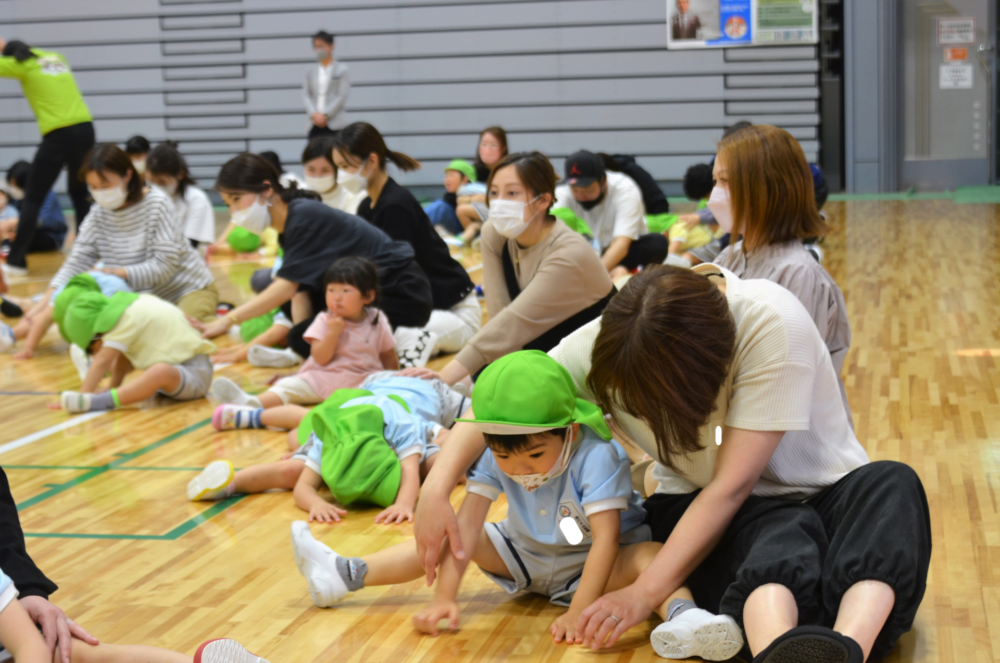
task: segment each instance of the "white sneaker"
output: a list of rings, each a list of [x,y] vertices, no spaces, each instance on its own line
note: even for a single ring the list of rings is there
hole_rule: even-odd
[[[82,381],[86,378],[92,360],[87,354],[85,350],[74,344],[70,344],[69,351],[70,357]]]
[[[716,615],[701,609],[693,608],[656,627],[651,635],[651,643],[657,655],[664,658],[675,659],[684,659],[696,657],[711,661],[725,661],[736,655],[743,648],[743,638],[739,627],[733,618],[727,615]]]
[[[246,393],[234,382],[228,378],[218,377],[212,383],[210,389],[210,395],[222,404],[251,405],[255,407],[261,407],[259,399]]]
[[[237,641],[229,639],[216,639],[207,641],[199,647],[194,656],[193,663],[269,663],[265,659],[250,652]]]
[[[259,345],[252,345],[248,351],[248,362],[252,365],[257,367],[280,368],[286,368],[298,365],[301,361],[299,355],[290,349],[277,349]]]
[[[6,263],[2,263],[2,270],[5,277],[24,277],[28,276],[28,269],[11,265]]]
[[[16,340],[12,328],[7,324],[0,322],[0,352],[6,352],[13,348],[16,342]]]
[[[824,253],[818,244],[810,244],[805,247],[819,263],[822,264],[824,259]]]
[[[425,366],[427,362],[433,354],[438,338],[437,334],[420,328],[406,327],[398,327],[394,333],[394,337],[396,341],[396,351],[400,368],[419,367]]]
[[[190,481],[187,487],[187,494],[190,501],[207,501],[223,499],[226,495],[226,490],[234,481],[235,470],[231,462],[227,460],[219,460],[208,464],[199,475]]]
[[[307,582],[310,595],[315,605],[322,608],[331,607],[350,592],[341,577],[334,571],[336,560],[340,557],[333,550],[314,539],[306,521],[297,521],[292,523],[291,530],[292,551],[297,567]]]

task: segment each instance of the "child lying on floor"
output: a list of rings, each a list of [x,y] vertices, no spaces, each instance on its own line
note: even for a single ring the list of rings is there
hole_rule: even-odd
[[[8,653],[18,663],[51,663],[59,658],[54,658],[41,634],[27,613],[17,600],[18,592],[11,579],[0,570],[0,661],[9,660]],[[72,642],[71,660],[75,663],[192,663],[192,657],[168,650],[148,646],[99,644],[91,645],[75,638]],[[268,663],[264,659],[254,656],[235,640],[218,639],[205,642],[198,649],[193,658],[193,663]]]
[[[272,489],[292,489],[296,505],[309,514],[309,520],[328,523],[338,521],[347,511],[322,499],[317,490],[325,484],[339,503],[345,505],[358,501],[371,502],[386,508],[375,517],[375,522],[389,524],[411,521],[421,480],[428,472],[447,432],[441,422],[453,421],[457,410],[454,398],[442,394],[431,383],[415,378],[391,378],[372,385],[381,392],[351,389],[341,389],[309,413],[294,406],[269,410],[220,406],[212,420],[218,429],[223,427],[222,418],[231,426],[263,427],[261,419],[278,414],[292,418],[291,407],[306,415],[285,423],[285,427],[298,426],[296,436],[305,442],[296,452],[276,462],[256,465],[236,471],[228,460],[214,461],[188,485],[188,497],[192,500],[224,499],[234,494],[256,493]]]
[[[153,295],[120,292],[109,298],[97,292],[64,291],[61,297],[74,296],[64,315],[60,330],[66,339],[84,349],[93,358],[79,391],[63,391],[59,403],[48,406],[74,413],[111,409],[143,401],[159,393],[179,401],[199,399],[207,394],[214,373],[210,355],[215,349],[214,345],[200,336],[188,322],[183,312],[176,306]],[[97,393],[99,384],[108,372],[112,375],[109,390]],[[144,371],[141,375],[122,387],[124,377],[134,370]]]

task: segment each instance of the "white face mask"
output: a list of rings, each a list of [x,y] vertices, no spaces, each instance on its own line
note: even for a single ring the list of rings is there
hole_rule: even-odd
[[[322,194],[328,192],[334,188],[337,183],[333,175],[329,175],[324,177],[312,177],[306,176],[305,181],[306,187],[312,191]]]
[[[156,185],[159,189],[169,196],[172,197],[176,195],[178,187],[177,181],[173,181],[169,183],[162,185]]]
[[[240,210],[231,213],[231,219],[235,224],[251,233],[259,236],[270,225],[269,202],[262,203],[259,196],[250,207]]]
[[[338,170],[337,184],[344,186],[346,190],[353,194],[357,194],[367,189],[368,185],[368,181],[367,176],[363,175],[363,167],[352,173],[342,170]]]
[[[88,187],[90,195],[97,204],[108,210],[116,210],[122,206],[125,202],[128,194],[124,186],[101,189],[94,189]]]
[[[523,487],[529,493],[534,491],[546,483],[562,474],[568,468],[568,462],[572,452],[574,437],[574,426],[569,426],[563,442],[563,447],[560,455],[553,466],[547,472],[530,474],[516,475],[506,475],[511,479]]]
[[[24,190],[19,187],[13,184],[8,183],[7,190],[10,198],[14,200],[22,200],[25,194]]]
[[[716,185],[712,190],[707,205],[720,227],[726,234],[732,232],[733,222],[732,213],[729,194],[728,190],[720,187]]]
[[[318,61],[322,61],[326,59],[330,54],[326,50],[322,49],[314,49],[315,55]]]
[[[140,160],[132,160],[132,164],[140,175],[143,175],[146,171],[146,162],[145,158]]]
[[[489,219],[493,224],[495,229],[503,236],[509,239],[515,239],[525,231],[538,212],[536,211],[529,219],[525,220],[524,215],[527,206],[541,197],[537,196],[526,204],[519,201],[494,199],[490,202],[489,211]]]

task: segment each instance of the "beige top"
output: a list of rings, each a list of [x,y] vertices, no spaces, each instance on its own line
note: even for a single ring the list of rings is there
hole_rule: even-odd
[[[455,359],[473,374],[488,363],[519,349],[556,325],[594,304],[609,294],[613,283],[596,253],[583,236],[567,227],[561,220],[556,220],[550,234],[536,245],[523,250],[514,239],[506,239],[498,233],[491,222],[484,224],[481,234],[483,269],[483,284],[489,320],[458,354]],[[508,246],[521,292],[514,302],[509,297],[503,270],[502,256],[504,241]]]
[[[794,294],[808,311],[828,348],[838,379],[841,395],[848,417],[852,419],[841,375],[851,340],[851,331],[844,297],[836,282],[823,266],[819,264],[799,240],[763,247],[749,254],[744,253],[742,240],[726,248],[713,262],[731,271],[742,279],[766,279],[782,286]]]
[[[736,327],[736,346],[730,371],[717,397],[716,408],[700,431],[701,450],[673,460],[680,470],[677,474],[658,462],[653,474],[659,483],[657,492],[679,494],[705,487],[711,481],[717,454],[716,427],[725,426],[757,431],[786,431],[752,492],[756,495],[803,499],[838,481],[848,473],[870,461],[844,415],[838,392],[838,382],[828,350],[805,308],[790,292],[768,280],[741,280],[729,271],[708,263],[694,268],[695,273],[723,272],[726,282],[726,295]],[[591,350],[601,327],[598,319],[568,336],[548,354],[569,370],[581,398],[594,400],[585,383],[591,367]],[[659,453],[653,433],[642,421],[617,411],[612,413],[620,428],[639,446],[656,459]]]

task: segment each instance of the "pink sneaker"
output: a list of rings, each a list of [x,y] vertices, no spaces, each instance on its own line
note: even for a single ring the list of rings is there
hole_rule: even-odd
[[[199,647],[194,656],[193,663],[269,663],[266,660],[250,652],[237,641],[230,639],[214,639],[205,642]]]
[[[251,406],[230,404],[222,404],[217,407],[212,416],[212,424],[215,429],[221,431],[252,427],[249,423],[250,419],[250,415],[256,408]]]

